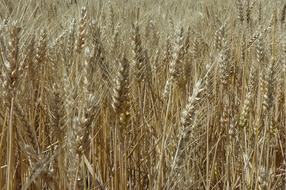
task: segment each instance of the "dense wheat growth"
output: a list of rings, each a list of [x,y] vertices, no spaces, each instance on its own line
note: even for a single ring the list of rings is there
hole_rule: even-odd
[[[106,190],[183,190],[187,189],[206,190],[284,190],[286,186],[286,3],[282,1],[250,0],[179,0],[175,1],[133,0],[0,0],[0,190],[87,190],[91,189]]]

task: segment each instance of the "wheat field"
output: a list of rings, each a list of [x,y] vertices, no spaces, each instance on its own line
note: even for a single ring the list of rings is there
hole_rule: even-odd
[[[0,0],[0,190],[160,190],[286,190],[286,3],[282,1],[250,0],[108,0]]]

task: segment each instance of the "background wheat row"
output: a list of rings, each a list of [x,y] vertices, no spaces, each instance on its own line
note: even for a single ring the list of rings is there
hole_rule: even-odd
[[[97,189],[101,190],[148,189],[160,190],[165,189],[248,190],[285,189],[286,177],[286,5],[283,1],[245,0],[156,1],[148,0],[114,0],[110,1],[72,0],[36,0],[0,0],[0,7],[0,136],[0,189],[33,189]]]

